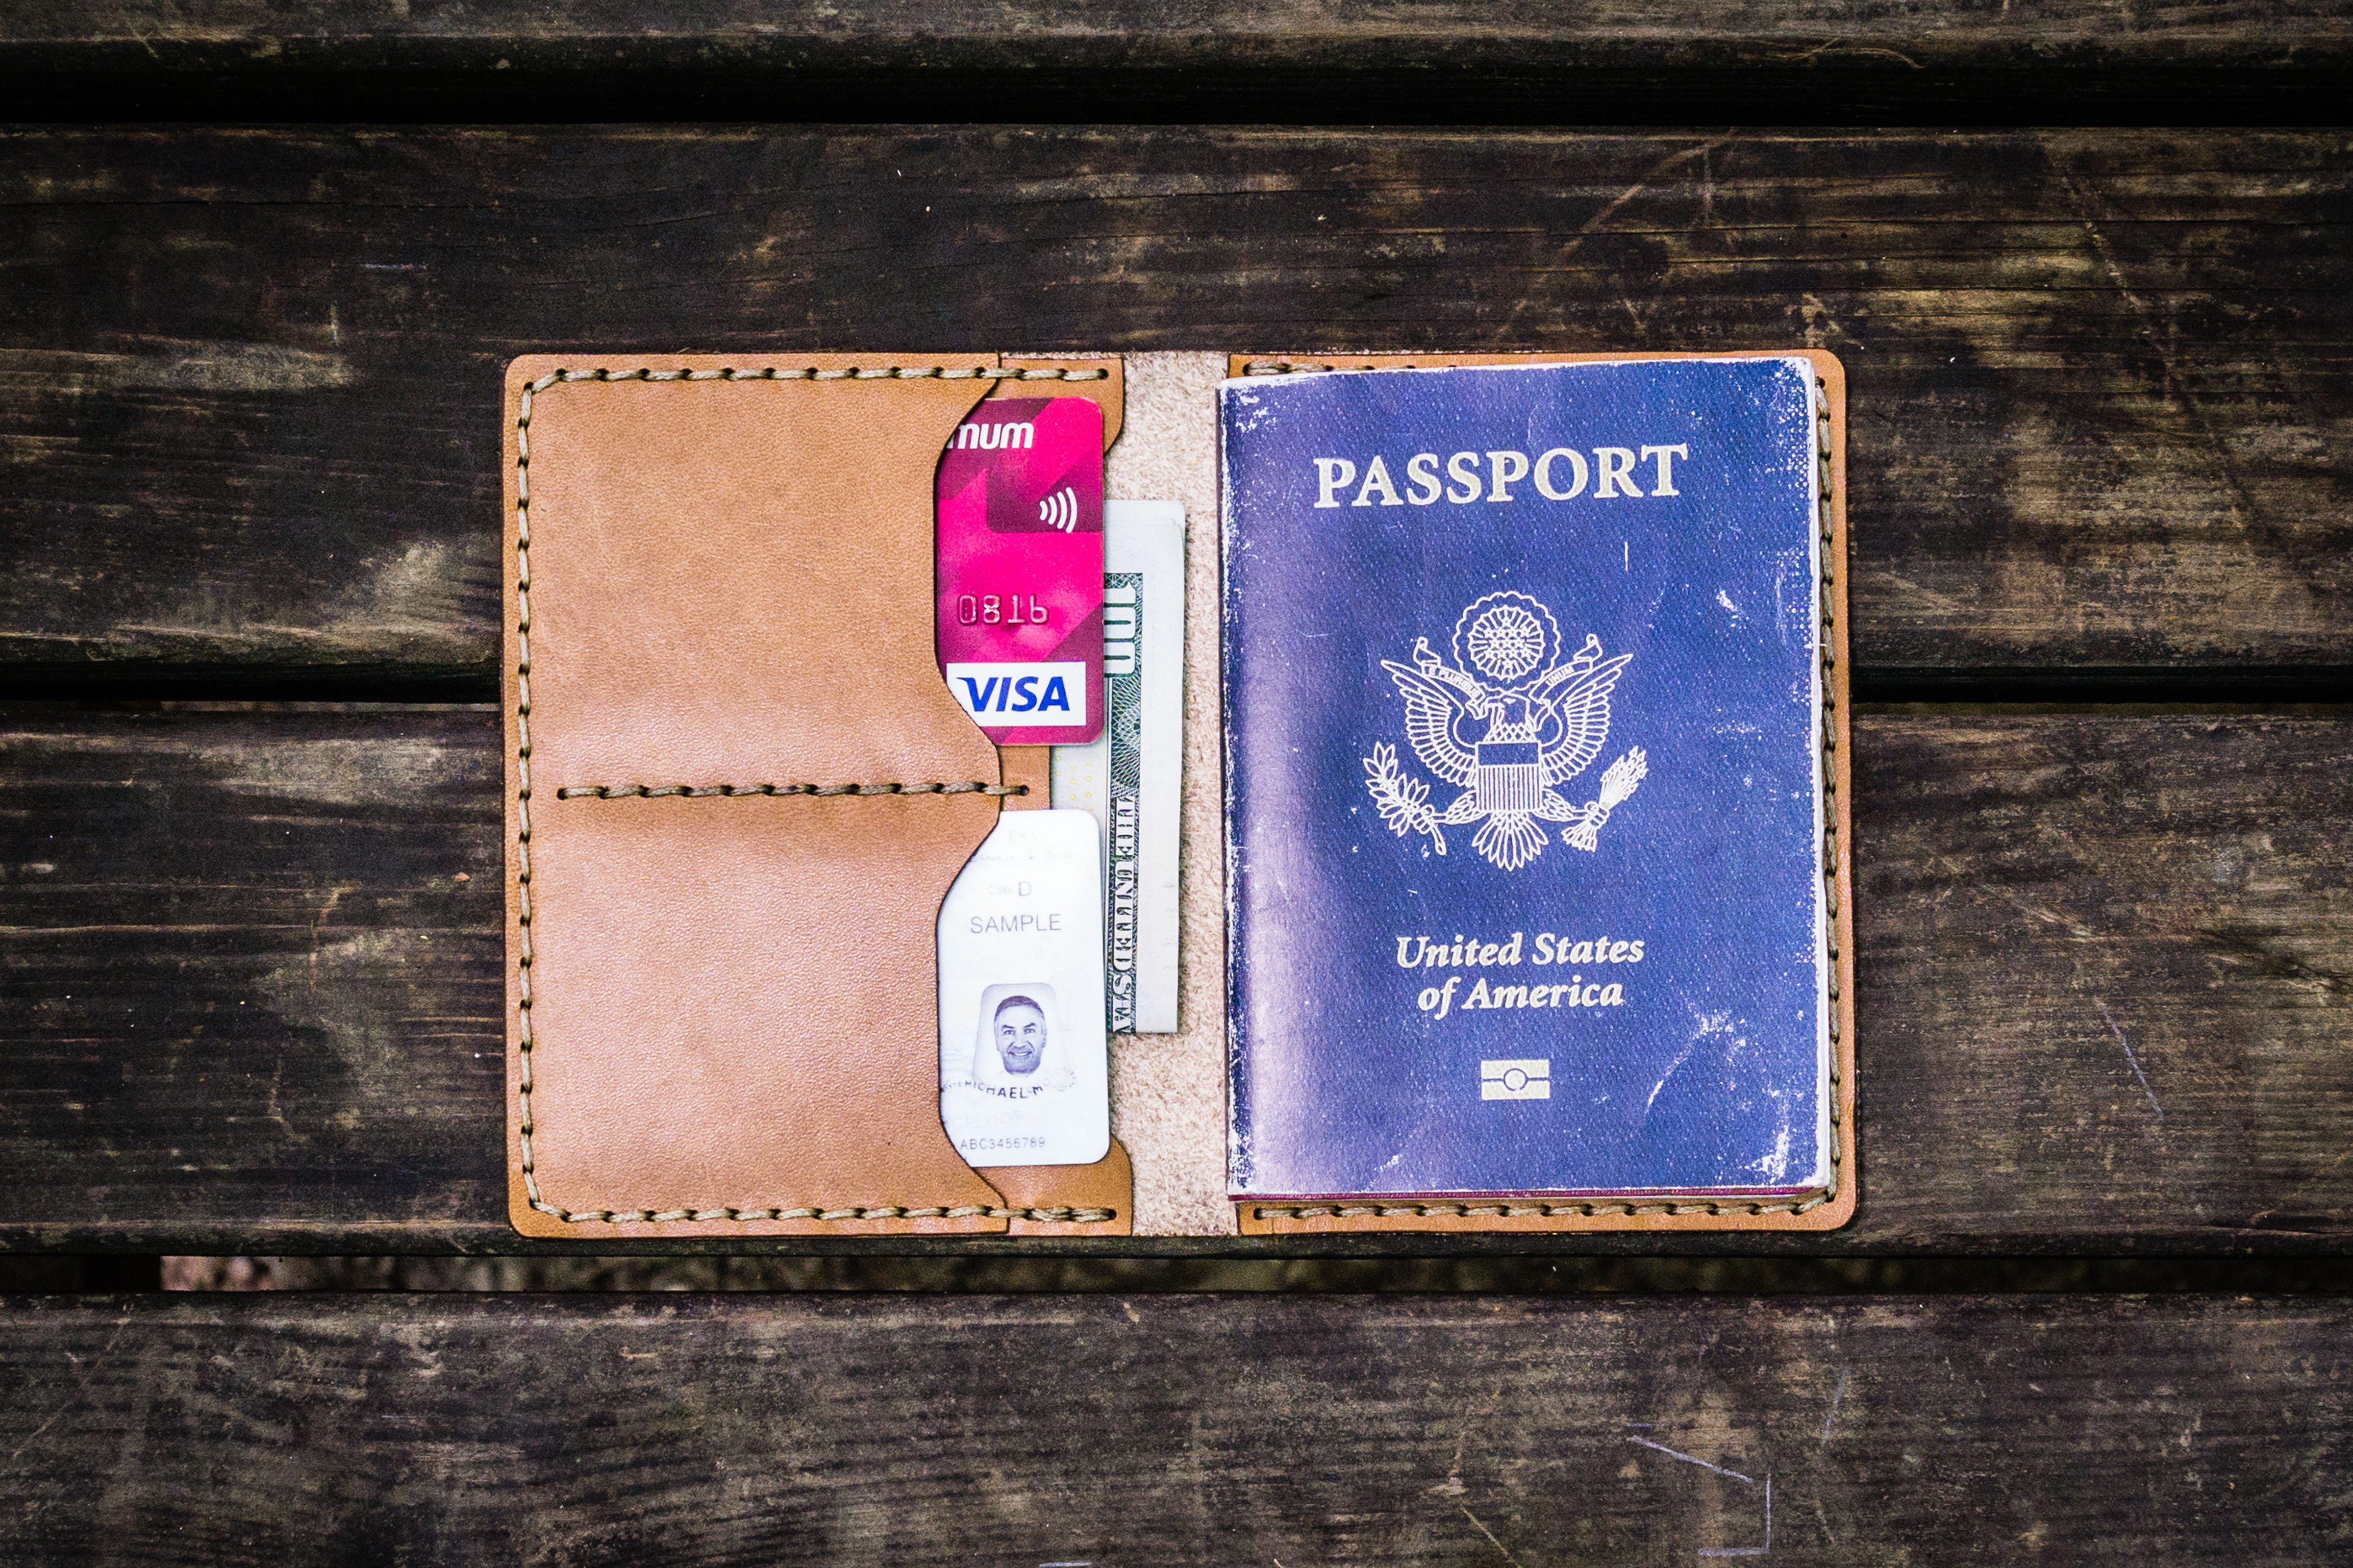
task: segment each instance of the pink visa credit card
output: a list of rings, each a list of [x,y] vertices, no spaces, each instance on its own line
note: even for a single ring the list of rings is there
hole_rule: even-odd
[[[936,647],[941,668],[959,703],[997,744],[1068,744],[1092,741],[1102,731],[1103,693],[1103,475],[1102,408],[1091,398],[985,399],[958,428],[942,457],[936,485]]]

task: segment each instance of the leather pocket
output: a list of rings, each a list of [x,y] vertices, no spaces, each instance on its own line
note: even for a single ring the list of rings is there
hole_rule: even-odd
[[[938,1123],[935,918],[942,897],[1012,792],[993,747],[945,691],[932,652],[933,486],[937,457],[956,425],[998,378],[993,358],[805,356],[776,365],[692,356],[649,361],[530,356],[509,367],[506,659],[510,1210],[520,1231],[543,1237],[990,1232],[1061,1207],[1006,1197],[957,1157]],[[1106,1191],[1104,1171],[1023,1187]],[[1088,1228],[1126,1229],[1125,1214],[1096,1210]]]

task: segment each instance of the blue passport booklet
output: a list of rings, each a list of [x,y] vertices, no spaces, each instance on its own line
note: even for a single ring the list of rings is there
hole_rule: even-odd
[[[1221,385],[1230,1071],[1229,1187],[1235,1199],[1314,1202],[1560,1195],[1819,1200],[1832,1182],[1837,1093],[1834,838],[1821,389],[1808,358],[1763,356],[1259,375]]]

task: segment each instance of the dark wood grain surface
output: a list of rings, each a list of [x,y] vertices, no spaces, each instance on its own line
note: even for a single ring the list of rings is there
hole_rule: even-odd
[[[1997,1270],[2024,1253],[2191,1274],[2231,1290],[2353,1258],[2352,710],[2249,706],[2353,695],[2353,152],[2338,122],[2353,71],[2353,0],[2158,6],[2056,0],[1921,8],[1869,0],[1456,0],[943,5],[925,0],[418,0],[364,6],[265,0],[29,0],[1,8],[0,302],[0,695],[374,697],[382,706],[0,708],[0,1250],[103,1253],[81,1288],[155,1269],[125,1252],[520,1251],[503,1215],[496,713],[402,700],[494,689],[499,366],[525,350],[1402,346],[1579,351],[1830,347],[1851,372],[1856,675],[1864,696],[2212,699],[2213,710],[1879,708],[1856,733],[1862,1208],[1826,1237],[1671,1237],[1688,1268]],[[2237,1297],[1514,1298],[5,1298],[0,1321],[0,1557],[61,1563],[1430,1563],[2329,1562],[2353,1550],[2353,1306]],[[1989,126],[1982,131],[1506,131],[1725,123]],[[1342,1238],[1280,1251],[1483,1252],[1482,1238]],[[1659,1251],[1659,1238],[1510,1238],[1510,1250]],[[1271,1247],[1137,1242],[1216,1269]],[[1548,1265],[1494,1253],[1422,1263],[1529,1273]],[[932,1243],[937,1270],[1010,1245]]]
[[[0,137],[0,203],[14,225],[0,322],[0,664],[24,690],[489,697],[497,623],[498,374],[512,353],[563,345],[789,353],[820,346],[1258,347],[1348,343],[1579,351],[1831,347],[1850,370],[1856,668],[1867,696],[1989,689],[2199,692],[2353,690],[2353,169],[2338,132],[1605,134],[965,130],[810,132],[23,132]]]
[[[0,1111],[0,1247],[218,1252],[520,1250],[503,1211],[497,715],[486,709],[104,713],[32,706],[9,711],[0,733],[0,865],[7,868],[0,1046],[13,1075]],[[1818,1252],[2344,1252],[2353,1248],[2347,1150],[2353,1147],[2353,858],[2340,826],[2353,814],[2352,721],[2326,718],[1867,712],[1855,734],[1862,1204],[1853,1226],[1824,1237],[1569,1237],[1571,1249]],[[1522,1237],[1137,1244],[1137,1250],[1526,1249],[1556,1244]]]
[[[277,119],[643,120],[725,116],[892,120],[1191,120],[1821,123],[1853,120],[2278,123],[2283,116],[2342,115],[2341,77],[2353,53],[2353,13],[2339,0],[2127,6],[2069,0],[1929,7],[1848,0],[1762,6],[1739,0],[1427,0],[1388,5],[1290,0],[1167,5],[1145,0],[1071,0],[959,6],[931,0],[410,0],[369,6],[264,0],[31,0],[0,12],[0,78],[12,90],[13,113],[84,120],[183,115]]]
[[[2353,1307],[2341,1300],[2197,1298],[1545,1300],[1409,1298],[276,1298],[25,1302],[0,1319],[0,1512],[16,1552],[43,1561],[206,1564],[736,1563],[1672,1563],[1746,1558],[1838,1564],[2130,1562],[2251,1568],[2336,1561],[2353,1540]]]

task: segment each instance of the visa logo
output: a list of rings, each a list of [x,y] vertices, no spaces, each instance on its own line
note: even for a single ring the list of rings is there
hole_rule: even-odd
[[[1526,1059],[1492,1059],[1480,1062],[1482,1100],[1548,1100],[1550,1096],[1550,1063],[1548,1058]]]
[[[1029,663],[1026,662],[948,663],[944,669],[950,689],[965,710],[986,727],[1014,723],[1056,727],[1082,727],[1087,723],[1086,665],[1082,661]]]

